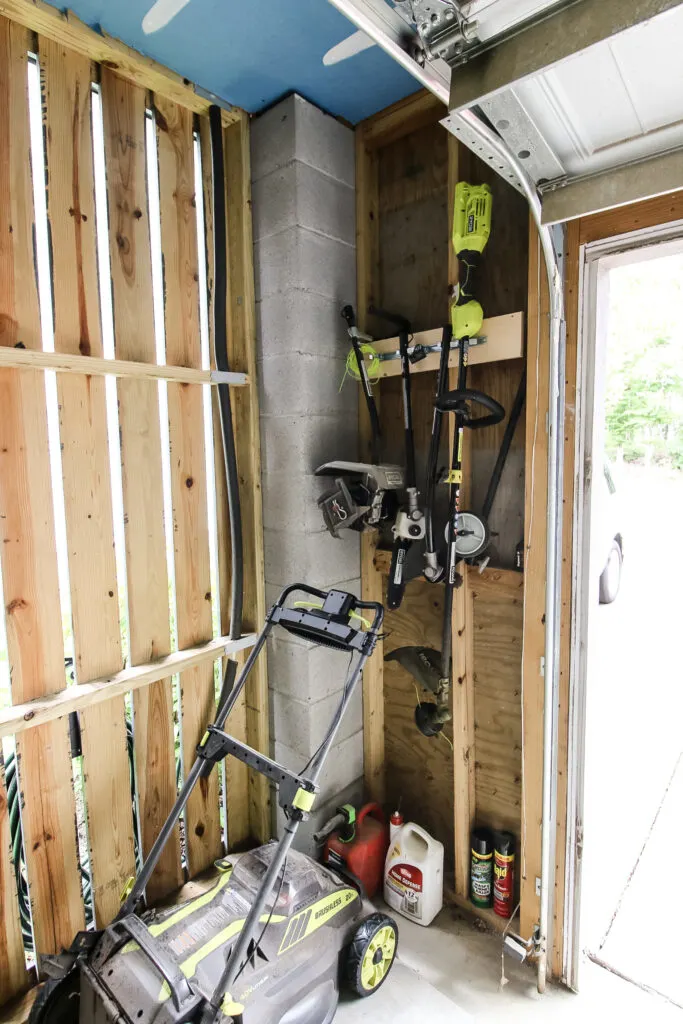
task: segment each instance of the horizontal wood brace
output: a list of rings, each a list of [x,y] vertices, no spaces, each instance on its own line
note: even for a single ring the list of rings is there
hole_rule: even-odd
[[[66,715],[121,696],[201,664],[254,646],[257,638],[256,634],[250,632],[233,641],[224,635],[204,644],[172,653],[156,661],[124,669],[120,672],[68,687],[54,693],[39,697],[21,704],[14,705],[0,712],[0,738],[16,734]]]
[[[123,378],[158,380],[178,383],[215,385],[225,383],[235,386],[246,386],[251,383],[247,373],[197,369],[187,367],[157,364],[117,359],[111,359],[64,353],[8,347],[0,347],[0,368],[47,370],[77,374],[112,376]]]

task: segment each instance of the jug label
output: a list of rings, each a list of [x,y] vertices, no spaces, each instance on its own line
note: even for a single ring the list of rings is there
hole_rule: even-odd
[[[401,901],[401,909],[408,915],[419,919],[422,915],[423,874],[421,870],[413,865],[403,863],[391,866],[386,881],[388,887],[398,895]]]

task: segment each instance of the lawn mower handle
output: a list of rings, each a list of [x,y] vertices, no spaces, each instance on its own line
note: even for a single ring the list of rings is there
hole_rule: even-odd
[[[305,584],[294,584],[285,588],[281,593],[273,607],[278,608],[284,607],[287,599],[292,593],[298,592],[302,592],[321,599],[324,603],[331,591],[324,591]],[[371,627],[372,631],[377,632],[381,627],[384,615],[384,609],[383,605],[377,602],[365,602],[354,598],[354,609],[362,609],[374,612],[374,617]]]

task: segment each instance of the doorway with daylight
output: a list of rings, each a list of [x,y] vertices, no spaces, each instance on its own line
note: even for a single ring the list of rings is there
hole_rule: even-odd
[[[683,517],[683,224],[584,246],[577,396],[577,486],[574,545],[571,757],[569,777],[568,925],[572,938],[567,972],[574,987],[579,987],[583,963],[591,961],[683,1010],[678,889],[683,855],[683,676],[681,657],[683,555],[680,528]]]

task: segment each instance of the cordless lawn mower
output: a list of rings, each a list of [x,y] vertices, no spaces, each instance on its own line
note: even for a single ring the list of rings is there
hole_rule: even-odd
[[[320,772],[363,669],[374,649],[384,616],[381,604],[363,602],[342,591],[325,592],[301,584],[285,588],[272,610],[232,691],[221,694],[215,724],[209,726],[197,749],[197,756],[175,804],[116,919],[104,930],[79,932],[68,951],[41,959],[41,969],[49,978],[38,994],[29,1024],[226,1024],[328,1024],[336,1012],[341,979],[359,996],[368,996],[384,982],[395,958],[398,936],[396,922],[382,913],[365,914],[360,884],[290,848],[299,827],[308,817],[317,792]],[[281,838],[240,857],[234,867],[227,862],[212,889],[190,901],[161,912],[143,909],[145,887],[196,783],[230,754],[273,782],[286,820]],[[270,632],[277,626],[306,641],[350,655],[348,675],[336,713],[321,744],[301,772],[294,772],[222,731]],[[294,593],[302,593],[306,600],[288,601]],[[370,623],[360,617],[363,610],[373,615]]]

